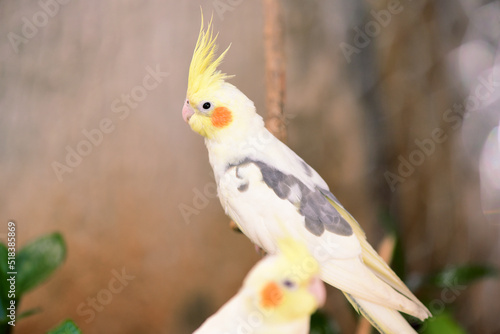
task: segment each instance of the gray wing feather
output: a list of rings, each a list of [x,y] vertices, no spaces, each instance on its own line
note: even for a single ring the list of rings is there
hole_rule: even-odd
[[[327,190],[317,187],[312,190],[309,188],[295,176],[285,173],[263,162],[249,159],[246,159],[239,164],[227,166],[229,167],[237,167],[250,163],[252,163],[259,167],[263,177],[263,181],[272,189],[279,198],[288,200],[298,208],[298,212],[305,217],[305,226],[308,231],[317,236],[321,236],[325,230],[343,236],[350,236],[354,232],[349,224],[331,204],[327,198],[331,199],[338,203],[338,201],[332,193]],[[292,196],[293,193],[292,188],[298,188],[301,197]]]

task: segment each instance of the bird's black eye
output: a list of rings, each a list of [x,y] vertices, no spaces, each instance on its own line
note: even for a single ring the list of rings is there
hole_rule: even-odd
[[[285,279],[282,283],[284,284],[282,285],[289,289],[294,289],[296,286],[295,282],[292,281],[288,279]]]
[[[202,107],[203,107],[203,109],[207,110],[211,108],[211,103],[209,102],[205,102]]]

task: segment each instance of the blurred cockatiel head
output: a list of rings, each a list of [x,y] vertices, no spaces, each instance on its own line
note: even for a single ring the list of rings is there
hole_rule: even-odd
[[[236,329],[245,327],[255,334],[304,334],[309,333],[309,322],[310,316],[316,309],[324,304],[326,296],[324,285],[319,276],[319,266],[317,262],[310,254],[305,245],[291,238],[284,238],[279,241],[279,252],[275,255],[268,255],[254,266],[245,279],[242,287],[239,292],[197,330],[194,334],[223,333],[235,333]]]
[[[218,57],[215,56],[217,49],[216,41],[217,37],[213,35],[211,20],[205,32],[203,28],[203,16],[202,24],[189,70],[188,87],[186,99],[182,111],[183,118],[190,126],[196,132],[208,139],[217,140],[228,138],[235,140],[246,133],[246,129],[255,122],[263,127],[262,118],[256,113],[253,102],[249,99],[237,88],[224,80],[232,77],[217,69],[224,57],[229,47]]]
[[[325,300],[325,288],[319,277],[319,266],[317,262],[309,253],[305,245],[291,238],[279,240],[279,254],[272,256],[268,256],[255,266],[245,279],[243,289],[254,290],[252,301],[256,308],[266,311],[275,311],[269,314],[273,321],[287,321],[307,317],[314,312],[317,308],[322,306]]]

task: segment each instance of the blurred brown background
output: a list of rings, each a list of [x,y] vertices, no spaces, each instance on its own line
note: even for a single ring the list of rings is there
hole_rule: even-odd
[[[206,16],[212,13],[221,49],[233,43],[221,69],[237,76],[230,81],[247,94],[264,114],[265,87],[263,40],[263,9],[260,1],[219,0],[215,1],[3,1],[0,5],[0,172],[0,225],[13,218],[18,224],[18,247],[45,233],[61,230],[68,244],[68,257],[63,267],[43,285],[25,296],[20,311],[41,305],[43,312],[18,322],[14,333],[42,333],[69,316],[87,333],[190,333],[235,292],[249,269],[259,258],[248,239],[229,230],[228,220],[214,195],[214,184],[203,141],[182,121],[181,110],[187,85],[188,67],[199,30],[201,5]],[[500,28],[500,5],[498,1],[292,1],[284,1],[287,68],[287,96],[288,144],[325,178],[332,190],[366,230],[369,240],[376,246],[384,234],[379,216],[387,213],[396,221],[405,246],[408,273],[422,273],[470,261],[499,265],[500,220],[498,214],[499,157],[481,153],[490,132],[498,125],[500,85],[488,81],[496,63]],[[471,333],[500,333],[499,281],[488,280],[461,291],[454,302],[458,321]],[[330,288],[327,312],[336,318],[344,333],[352,333],[356,321],[341,293]],[[124,271],[127,278],[111,300],[94,312],[88,301],[106,295],[114,276]],[[464,105],[470,117],[463,118],[457,106]],[[67,156],[71,150],[83,152],[81,158]],[[428,143],[426,154],[415,141]],[[411,161],[409,170],[401,166],[402,160]],[[399,178],[387,183],[388,174]],[[85,134],[92,137],[95,144],[90,144]]]

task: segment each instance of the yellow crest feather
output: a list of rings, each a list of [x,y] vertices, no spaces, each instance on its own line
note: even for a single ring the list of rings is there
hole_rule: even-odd
[[[201,90],[212,88],[216,89],[218,85],[222,84],[225,79],[232,77],[216,69],[218,68],[230,46],[222,53],[219,57],[215,58],[215,54],[217,50],[216,41],[218,34],[213,37],[212,18],[209,23],[206,31],[203,30],[204,25],[203,20],[203,13],[202,15],[201,26],[198,38],[189,70],[188,89],[188,96],[191,97]]]
[[[278,247],[280,251],[288,261],[294,265],[299,267],[306,271],[304,274],[311,275],[317,273],[319,270],[319,265],[309,251],[305,244],[291,237],[286,237],[278,240]]]

